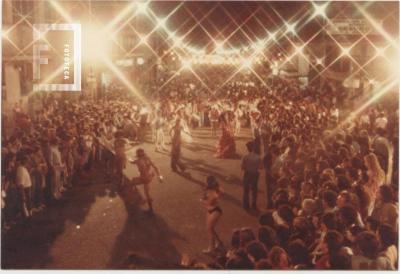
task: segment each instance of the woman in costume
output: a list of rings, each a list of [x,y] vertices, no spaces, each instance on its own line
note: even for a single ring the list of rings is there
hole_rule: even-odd
[[[236,147],[233,133],[232,126],[229,120],[228,116],[226,112],[223,112],[219,118],[219,122],[222,133],[217,146],[217,152],[216,157],[219,158],[231,158],[235,156],[236,154]]]

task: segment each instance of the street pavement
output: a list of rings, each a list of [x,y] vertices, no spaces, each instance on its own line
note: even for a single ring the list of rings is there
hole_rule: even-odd
[[[138,186],[138,191],[127,197],[118,192],[114,181],[106,178],[104,168],[96,167],[89,177],[78,183],[64,195],[62,200],[33,216],[29,223],[17,223],[7,233],[2,232],[2,267],[10,269],[117,269],[122,268],[127,257],[132,254],[148,263],[142,264],[142,268],[169,268],[171,264],[179,263],[183,255],[201,262],[210,262],[212,258],[200,252],[207,247],[208,242],[205,226],[206,212],[199,199],[203,196],[205,182],[208,175],[215,175],[223,190],[220,202],[223,213],[216,229],[227,248],[229,245],[231,233],[236,228],[246,227],[257,228],[259,212],[246,212],[242,207],[242,193],[240,159],[245,152],[245,143],[250,140],[250,129],[244,129],[236,139],[238,157],[234,159],[218,159],[214,157],[218,137],[211,137],[210,129],[193,130],[193,142],[184,144],[182,152],[183,162],[187,165],[190,176],[171,172],[169,151],[155,152],[155,145],[147,142],[134,147],[128,152],[129,157],[134,158],[135,150],[141,146],[159,168],[164,178],[163,184],[154,179],[151,186],[155,215],[148,215],[146,204],[140,203],[143,191],[142,186]],[[262,211],[265,207],[264,176],[262,175],[259,182],[258,208]],[[125,172],[130,179],[138,175],[137,168],[129,163]]]

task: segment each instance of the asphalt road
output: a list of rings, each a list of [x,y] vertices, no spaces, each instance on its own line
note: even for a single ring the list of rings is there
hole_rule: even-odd
[[[191,176],[183,176],[171,171],[169,152],[155,152],[154,144],[146,143],[141,145],[159,168],[164,178],[164,184],[154,180],[150,189],[154,200],[154,216],[147,215],[146,205],[139,202],[142,191],[141,185],[131,201],[127,202],[116,190],[115,184],[104,177],[104,169],[98,168],[85,180],[68,191],[60,202],[35,215],[29,224],[18,224],[2,236],[2,268],[14,269],[118,269],[130,253],[150,262],[147,267],[143,263],[143,268],[168,268],[170,263],[179,263],[183,254],[204,262],[210,261],[210,257],[200,252],[207,247],[207,235],[205,229],[205,211],[200,202],[206,176],[215,175],[224,191],[219,203],[224,211],[217,228],[218,232],[225,245],[229,246],[230,237],[233,229],[243,227],[257,228],[258,213],[243,211],[241,201],[242,193],[240,167],[240,158],[245,152],[245,144],[250,138],[249,129],[244,129],[236,141],[238,155],[237,159],[218,159],[214,157],[217,138],[211,136],[209,129],[200,129],[193,132],[193,142],[185,144],[182,151],[183,159]],[[259,180],[259,193],[258,206],[261,210],[265,208],[264,175]],[[129,165],[126,171],[127,177],[131,178],[137,175],[136,167]],[[136,146],[129,151],[129,155],[133,157]]]

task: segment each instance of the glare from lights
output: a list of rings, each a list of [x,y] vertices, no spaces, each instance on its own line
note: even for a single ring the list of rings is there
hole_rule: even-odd
[[[254,48],[259,51],[262,51],[264,48],[264,42],[263,40],[259,40],[254,44]]]
[[[157,27],[160,28],[164,28],[165,30],[166,26],[166,18],[161,18],[163,19],[158,18],[157,21]]]
[[[313,3],[312,3],[314,7],[314,13],[312,17],[314,18],[315,17],[320,16],[324,18],[326,18],[326,9],[329,4],[330,3],[326,3],[321,5],[317,5]]]
[[[350,54],[350,52],[351,48],[343,48],[341,49],[342,51],[341,56],[349,56]]]
[[[174,46],[177,47],[181,47],[183,44],[183,39],[182,37],[178,37],[174,39]]]
[[[383,48],[376,48],[376,52],[377,56],[384,56],[385,52],[385,49]]]
[[[245,61],[244,59],[243,67],[247,69],[250,69],[252,66],[252,60],[250,59],[246,59]]]
[[[176,32],[170,32],[169,35],[170,38],[174,40],[175,38],[176,40]]]
[[[223,52],[224,48],[224,46],[223,42],[215,42],[215,48],[217,52]]]
[[[137,64],[139,65],[143,65],[144,63],[144,58],[140,57],[138,57],[137,60]]]
[[[303,51],[304,45],[300,46],[295,46],[295,50],[296,54],[301,54]]]
[[[147,36],[140,36],[139,39],[139,43],[142,44],[146,44],[147,42]]]
[[[143,14],[147,14],[147,12],[148,2],[138,2],[137,5],[137,12]]]
[[[7,39],[8,37],[8,31],[4,30],[1,30],[1,34],[2,38],[3,38]],[[41,32],[37,32],[40,34],[41,34]],[[40,40],[40,37],[39,38]]]
[[[83,39],[82,43],[83,45],[82,49],[84,58],[87,61],[94,62],[109,54],[111,46],[108,37],[109,34],[98,25],[94,25],[90,24],[91,25],[86,25],[83,29],[83,36],[82,34]]]
[[[288,23],[285,23],[286,27],[286,32],[289,33],[294,33],[296,32],[295,27],[296,27],[296,23],[291,23],[293,24]]]
[[[316,60],[316,65],[323,65],[323,58],[316,58],[316,59],[315,62]]]
[[[269,39],[273,40],[274,42],[276,40],[277,32],[276,30],[275,32],[269,33]]]
[[[194,50],[196,53],[197,54],[201,56],[204,56],[206,52],[205,49],[194,49]]]
[[[191,62],[188,60],[183,60],[181,61],[182,63],[182,69],[189,70],[191,69]]]

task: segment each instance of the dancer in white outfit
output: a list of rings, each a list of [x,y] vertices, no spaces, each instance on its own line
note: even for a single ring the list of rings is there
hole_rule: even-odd
[[[165,120],[162,116],[160,111],[158,111],[156,117],[154,121],[155,139],[156,151],[158,151],[167,150],[165,146],[165,137],[164,132]]]

